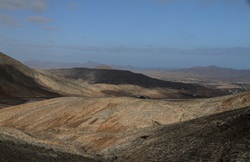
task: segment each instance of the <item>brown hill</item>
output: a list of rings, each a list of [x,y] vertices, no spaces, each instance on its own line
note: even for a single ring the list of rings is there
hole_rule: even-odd
[[[23,98],[36,98],[43,97],[48,98],[61,96],[59,94],[49,89],[36,81],[35,76],[39,74],[35,71],[25,66],[19,62],[7,56],[2,53],[0,53],[0,93],[1,101],[0,103],[5,103],[3,102],[4,100],[7,104],[10,98],[16,98],[15,101],[10,101],[19,103],[19,101],[22,102]]]
[[[39,100],[48,98],[52,98],[62,96],[95,96],[100,94],[98,88],[91,87],[87,84],[83,84],[79,85],[79,84],[64,80],[59,79],[56,77],[46,74],[45,74],[40,71],[28,68],[28,67],[10,57],[0,52],[0,108],[5,107],[9,105],[15,105],[19,104],[24,103],[31,100]]]
[[[58,79],[58,78],[48,75],[36,70],[31,69],[21,63],[6,55],[0,52],[0,108],[10,105],[14,105],[26,102],[30,100],[38,100],[42,98],[51,98],[55,97],[72,95],[77,96],[87,96],[94,93],[83,85],[79,85],[68,81]]]
[[[29,160],[36,161],[137,161],[228,161],[232,160],[239,161],[248,161],[250,156],[249,142],[250,118],[250,93],[246,92],[228,96],[214,97],[225,93],[216,90],[190,84],[163,81],[128,71],[101,69],[90,69],[82,68],[51,70],[45,71],[32,70],[4,54],[0,53],[0,107],[5,107],[0,110],[0,161],[25,161]],[[33,99],[38,97],[53,98],[52,99],[28,103],[16,106],[8,107],[2,101],[10,99],[16,104],[21,104],[16,100],[22,98]],[[199,97],[213,97],[215,98],[197,99]],[[54,98],[58,96],[66,96],[68,97]]]
[[[51,148],[58,151],[108,161],[114,158],[123,161],[134,161],[136,157],[133,153],[138,153],[137,161],[147,155],[142,152],[144,148],[151,157],[147,159],[154,162],[154,158],[170,159],[172,155],[172,160],[179,155],[183,155],[182,159],[190,155],[188,149],[199,147],[204,148],[208,147],[205,143],[201,143],[203,138],[208,141],[217,138],[221,139],[228,133],[230,133],[230,128],[220,134],[219,132],[223,130],[228,124],[239,123],[232,126],[233,129],[240,134],[245,132],[242,123],[247,122],[244,115],[242,122],[240,117],[242,113],[248,116],[248,109],[244,109],[240,110],[241,107],[250,106],[250,93],[243,93],[237,95],[206,99],[172,101],[156,100],[143,100],[132,98],[123,97],[119,98],[92,98],[68,97],[53,99],[21,105],[0,110],[0,124],[1,128],[0,137],[3,133],[8,140],[12,139],[40,147]],[[189,120],[231,110],[236,110],[234,114],[228,113],[223,114],[210,118],[203,118],[188,122]],[[217,143],[207,151],[214,156],[218,151],[220,143]],[[210,129],[209,124],[215,123],[218,121],[218,129]],[[172,144],[174,148],[174,152],[164,147],[170,146]],[[233,143],[234,138],[230,136],[230,138],[225,140]],[[150,155],[150,150],[152,147],[157,149]],[[179,142],[188,147],[176,146]],[[156,141],[162,141],[159,143],[170,142],[163,146]],[[187,139],[191,139],[195,142],[191,145]],[[182,150],[187,154],[179,154]],[[217,148],[217,150],[213,152],[213,147]],[[167,149],[165,153],[159,151]],[[215,133],[214,137],[208,135]],[[227,146],[231,149],[234,145]],[[198,152],[196,158],[200,158]],[[179,122],[185,122],[178,125]],[[199,133],[204,131],[204,134]],[[174,124],[173,126],[168,124]]]
[[[13,105],[20,104],[35,98],[50,98],[60,96],[83,96],[87,97],[118,96],[126,96],[144,98],[186,98],[209,97],[223,95],[226,94],[220,91],[190,84],[177,83],[173,82],[168,82],[155,79],[139,74],[128,71],[105,69],[90,69],[84,68],[64,69],[44,71],[40,71],[29,68],[17,61],[1,53],[0,55],[1,59],[0,66],[0,107],[4,107],[7,105]]]

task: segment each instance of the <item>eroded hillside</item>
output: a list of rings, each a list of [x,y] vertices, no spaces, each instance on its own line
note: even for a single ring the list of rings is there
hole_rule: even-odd
[[[31,69],[19,62],[0,52],[0,107],[5,107],[11,105],[16,105],[22,103],[28,102],[31,100],[39,100],[49,98],[53,98],[61,96],[79,96],[86,97],[123,96],[141,98],[149,98],[162,99],[166,98],[179,99],[183,98],[212,97],[226,94],[227,93],[214,89],[210,89],[205,87],[188,84],[179,83],[162,81],[145,76],[141,74],[138,74],[127,71],[115,70],[93,69],[85,69],[79,68],[59,70],[42,71]]]
[[[154,90],[158,92],[158,94],[163,94],[165,93],[165,97],[163,95],[159,98],[199,98],[221,96],[229,93],[227,93],[219,90],[207,88],[202,86],[175,82],[165,81],[157,79],[151,78],[147,76],[141,74],[123,70],[105,69],[99,69],[77,68],[70,69],[59,69],[43,70],[48,74],[57,76],[66,80],[72,81],[76,81],[79,83],[87,83],[92,86],[105,85],[109,85],[109,87],[102,87],[102,92],[108,95],[112,94],[122,96],[144,96],[150,98],[158,98],[153,96],[147,96],[142,90],[136,94],[131,90],[129,90],[130,86],[136,87],[138,89]],[[115,89],[119,88],[122,90],[118,91]]]
[[[63,147],[65,152],[69,151],[70,153],[85,156],[89,156],[95,159],[112,159],[119,155],[123,161],[123,156],[133,159],[133,155],[122,152],[123,147],[131,149],[135,147],[134,140],[139,138],[141,142],[151,138],[150,132],[156,129],[164,128],[172,130],[176,127],[170,129],[168,125],[184,122],[201,117],[232,110],[236,110],[242,107],[250,106],[250,93],[243,93],[243,94],[207,99],[170,101],[158,100],[144,100],[124,97],[116,98],[107,97],[99,98],[65,97],[26,104],[7,108],[0,110],[0,126],[6,128],[13,128],[22,132],[28,134],[29,138],[23,137],[29,143],[45,147],[40,143],[46,143],[46,147]],[[19,136],[12,132],[8,133],[9,129],[5,129],[5,133],[10,134],[20,139],[23,135]],[[165,133],[161,135],[156,133],[155,141],[161,140]],[[199,127],[191,126],[198,130],[204,127],[202,119]],[[141,146],[137,146],[134,151],[140,150]],[[198,136],[194,131],[194,135],[189,137],[192,138]],[[179,132],[183,128],[179,128],[173,131]],[[222,115],[215,120],[221,120]],[[147,147],[147,144],[143,143],[143,147]],[[171,153],[166,151],[166,156]],[[154,161],[154,155],[152,155],[152,161]],[[205,117],[203,122],[207,121]],[[119,150],[119,154],[115,153]]]
[[[36,161],[134,161],[185,161],[189,160],[198,161],[226,161],[230,160],[243,161],[248,161],[250,156],[249,143],[249,121],[250,92],[241,93],[225,96],[225,92],[196,85],[163,81],[132,72],[107,69],[86,69],[80,68],[43,71],[30,69],[19,62],[1,53],[0,54],[0,151],[0,160],[23,161],[31,160]]]

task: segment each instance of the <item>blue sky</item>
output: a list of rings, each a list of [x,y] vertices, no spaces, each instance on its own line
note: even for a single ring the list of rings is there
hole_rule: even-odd
[[[152,67],[169,68],[199,66],[207,66],[212,65],[242,69],[250,69],[250,3],[246,0],[142,0],[26,0],[0,0],[0,51],[1,51],[21,61],[32,60],[66,62],[85,62],[92,61],[109,64],[124,65],[129,65],[143,67]]]

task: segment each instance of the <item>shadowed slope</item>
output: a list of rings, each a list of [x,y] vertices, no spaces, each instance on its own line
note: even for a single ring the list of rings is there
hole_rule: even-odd
[[[25,162],[29,161],[36,162],[47,162],[45,161],[54,162],[95,162],[96,160],[82,156],[61,152],[55,151],[52,149],[48,149],[44,147],[35,146],[30,144],[17,142],[13,142],[12,140],[3,140],[3,142],[0,138],[0,160],[6,162],[14,162],[12,161]]]
[[[117,159],[114,161],[137,161],[139,162],[148,161],[162,162],[169,161],[177,162],[186,161],[249,161],[250,159],[250,107],[240,109],[200,118],[194,120],[167,126],[163,126],[147,131],[146,131],[129,143],[112,149],[113,154],[107,159]]]
[[[21,63],[6,55],[0,52],[0,107],[6,107],[10,105],[17,105],[26,102],[30,100],[38,100],[46,98],[51,98],[63,96],[98,96],[103,94],[96,88],[90,86],[86,84],[79,84],[64,80],[59,79],[53,76],[45,74],[39,71],[31,69]]]
[[[65,150],[65,146],[60,144],[61,143],[55,143],[34,138],[28,134],[19,130],[11,128],[4,127],[0,127],[0,161],[16,161],[20,162],[25,161],[54,161],[79,161],[94,162],[95,160],[94,159],[89,157],[86,153],[83,152],[79,153],[79,151],[73,148],[66,148]]]
[[[11,58],[0,52],[0,108],[9,106],[10,105],[16,105],[27,102],[28,101],[32,99],[50,98],[57,97],[61,96],[61,95],[37,81],[36,77],[39,76],[39,73],[25,66],[19,62]]]
[[[187,98],[210,97],[226,94],[217,90],[189,84],[162,81],[145,76],[141,74],[138,74],[127,71],[116,70],[94,69],[77,68],[73,69],[51,70],[47,73],[40,71],[31,69],[0,52],[0,102],[0,107],[4,107],[10,105],[14,105],[23,103],[33,98],[50,98],[60,96],[81,96],[90,97],[97,96],[95,97],[112,96],[124,96],[144,98]]]
[[[176,90],[175,94],[180,94],[184,98],[208,97],[213,97],[228,94],[218,90],[206,88],[206,87],[196,85],[181,83],[160,80],[149,77],[138,73],[134,73],[129,71],[120,70],[106,69],[98,69],[78,68],[74,68],[72,69],[60,69],[48,70],[46,71],[61,78],[72,80],[78,80],[92,84],[100,84],[123,85],[133,85],[142,87],[147,88],[162,88],[172,90]]]
[[[0,97],[52,97],[59,96],[57,93],[53,92],[47,88],[38,83],[35,79],[35,75],[37,75],[37,73],[31,69],[25,66],[19,62],[7,56],[2,53],[0,53]]]

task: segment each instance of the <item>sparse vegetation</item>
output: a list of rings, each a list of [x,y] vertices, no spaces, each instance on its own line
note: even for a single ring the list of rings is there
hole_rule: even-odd
[[[110,69],[87,69],[83,68],[50,70],[43,71],[33,70],[10,58],[1,53],[0,57],[5,61],[0,61],[0,160],[5,161],[185,161],[189,160],[196,161],[249,161],[250,157],[249,141],[250,127],[250,92],[237,93],[225,96],[226,92],[197,85],[165,81],[148,77],[144,75],[130,72]],[[34,99],[38,102],[24,103]]]

